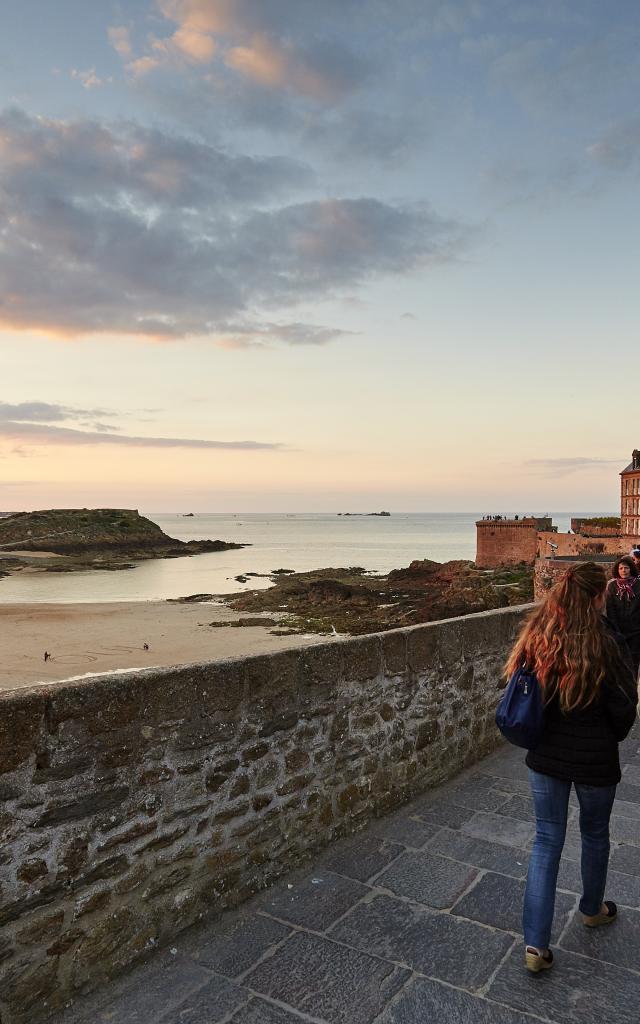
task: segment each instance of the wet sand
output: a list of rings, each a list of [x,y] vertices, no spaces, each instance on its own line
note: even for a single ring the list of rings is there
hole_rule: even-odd
[[[47,682],[112,670],[166,666],[268,652],[326,641],[326,637],[315,635],[272,636],[268,627],[248,627],[208,628],[208,623],[239,618],[239,614],[217,604],[176,604],[164,602],[128,602],[123,603],[43,604],[0,604],[0,630],[2,655],[0,659],[0,690],[5,691],[41,682]],[[44,650],[51,652],[51,660],[43,662]]]

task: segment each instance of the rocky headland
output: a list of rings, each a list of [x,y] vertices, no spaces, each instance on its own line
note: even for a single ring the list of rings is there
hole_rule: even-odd
[[[275,633],[315,633],[359,635],[507,606],[525,603],[533,599],[533,576],[531,567],[525,565],[493,570],[478,569],[473,562],[459,560],[442,563],[418,559],[405,568],[394,570],[386,575],[374,575],[359,567],[321,569],[309,572],[270,576],[275,585],[266,590],[249,591],[219,598],[237,613],[277,613],[278,623]],[[193,595],[192,600],[210,599],[212,595]],[[244,625],[241,619],[233,625]]]
[[[181,541],[167,536],[157,524],[130,509],[54,509],[17,513],[0,518],[0,576],[25,569],[52,572],[68,572],[87,568],[116,569],[130,568],[137,561],[154,558],[170,558],[240,548],[248,545],[219,540]]]

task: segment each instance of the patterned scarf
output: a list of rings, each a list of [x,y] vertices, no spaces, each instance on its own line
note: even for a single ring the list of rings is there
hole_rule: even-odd
[[[637,578],[631,577],[625,580],[618,578],[616,580],[616,589],[617,597],[621,600],[625,599],[631,601],[635,596],[634,585]]]

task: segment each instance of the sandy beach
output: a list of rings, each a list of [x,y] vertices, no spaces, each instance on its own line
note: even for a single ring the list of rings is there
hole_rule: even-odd
[[[179,604],[155,602],[54,604],[0,604],[0,634],[2,638],[2,657],[0,661],[0,690],[6,691],[42,682],[46,683],[88,673],[99,673],[117,669],[165,666],[261,653],[322,642],[327,638],[315,635],[274,636],[263,626],[208,628],[208,623],[239,618],[237,613],[217,604]],[[51,652],[51,660],[43,662],[44,650]]]

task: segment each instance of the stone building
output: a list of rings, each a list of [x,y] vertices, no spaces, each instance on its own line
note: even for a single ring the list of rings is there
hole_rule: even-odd
[[[572,562],[591,560],[603,563],[607,571],[619,555],[628,553],[631,547],[640,543],[640,451],[636,449],[632,454],[631,463],[621,472],[620,525],[594,522],[588,519],[572,518],[570,532],[559,533],[549,517],[514,517],[490,516],[476,522],[477,540],[476,563],[479,567],[490,568],[525,563],[535,566],[534,590],[537,596],[544,592]]]
[[[637,539],[640,535],[640,451],[634,450],[632,454],[632,462],[621,472],[621,532],[623,536],[628,536]]]

